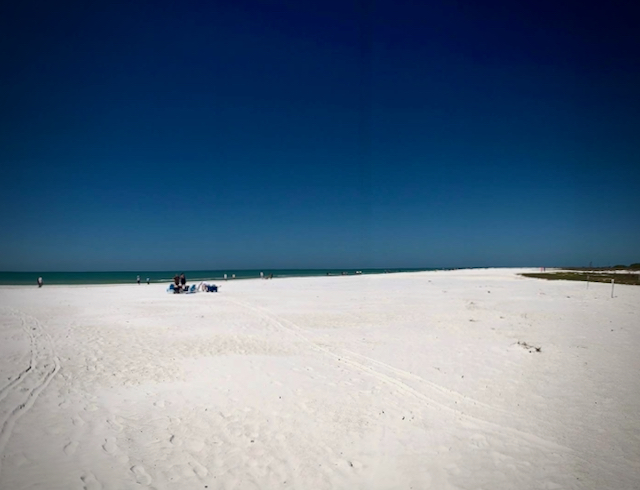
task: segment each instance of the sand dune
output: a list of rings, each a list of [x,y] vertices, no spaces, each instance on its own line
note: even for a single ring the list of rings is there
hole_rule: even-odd
[[[0,489],[281,489],[640,489],[640,287],[617,285],[612,299],[609,285],[521,278],[515,269],[487,269],[362,276],[230,281],[222,284],[219,294],[166,295],[164,285],[0,287]]]

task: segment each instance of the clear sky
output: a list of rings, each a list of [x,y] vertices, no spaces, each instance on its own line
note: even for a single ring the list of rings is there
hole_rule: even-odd
[[[259,268],[318,268],[607,265],[640,261],[640,35],[632,2],[608,3],[517,2],[433,1],[227,1],[27,2],[5,2],[0,12],[0,165],[3,187],[0,197],[0,270],[113,270]]]

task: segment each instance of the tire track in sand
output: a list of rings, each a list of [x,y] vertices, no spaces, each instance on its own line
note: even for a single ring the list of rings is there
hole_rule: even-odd
[[[40,394],[48,385],[60,368],[60,362],[54,350],[51,339],[37,319],[30,317],[19,312],[7,309],[10,315],[18,317],[26,334],[30,340],[30,355],[29,366],[25,368],[0,390],[0,473],[2,469],[2,463],[4,456],[4,451],[18,419],[31,408]]]
[[[29,346],[29,350],[23,354],[19,362],[20,365],[23,362],[25,357],[29,356],[29,362],[28,366],[17,374],[10,378],[8,383],[0,389],[0,401],[2,401],[11,391],[13,387],[20,383],[22,379],[34,366],[34,348],[35,344],[34,337],[25,327],[24,322],[21,317],[17,319],[21,322],[21,327],[25,332],[30,341]],[[12,311],[7,310],[11,316],[17,316]]]
[[[398,392],[412,397],[424,405],[437,408],[451,413],[459,419],[474,423],[483,427],[490,432],[509,435],[520,440],[525,440],[532,445],[554,451],[565,453],[574,453],[573,449],[534,434],[473,415],[451,406],[450,402],[459,397],[492,409],[496,408],[452,391],[433,382],[429,382],[429,386],[433,389],[433,385],[438,385],[438,393],[447,395],[450,400],[439,401],[434,397],[417,390],[404,382],[398,377],[383,373],[371,366],[366,365],[342,353],[339,354],[314,342],[301,333],[302,329],[290,320],[278,317],[264,308],[256,306],[233,299],[225,298],[225,300],[238,305],[246,309],[252,310],[262,316],[267,318],[286,331],[288,331],[308,344],[314,350],[322,354],[329,356],[334,360],[347,365],[360,372],[368,375],[388,385],[394,386]],[[401,371],[386,364],[376,361],[380,365],[385,367],[389,371]],[[285,326],[284,322],[291,326]]]
[[[460,420],[472,423],[497,436],[509,436],[515,440],[526,441],[531,448],[537,447],[540,451],[557,454],[569,455],[573,458],[580,461],[587,467],[597,466],[600,472],[608,474],[613,477],[614,473],[607,467],[599,462],[597,453],[593,451],[585,451],[585,448],[576,449],[523,430],[493,421],[492,412],[501,413],[505,411],[464,395],[438,384],[371,358],[345,350],[339,354],[328,348],[319,345],[301,333],[303,329],[291,321],[284,318],[280,318],[265,308],[256,306],[226,297],[225,300],[252,311],[261,316],[268,319],[278,327],[289,332],[308,344],[314,350],[351,367],[358,371],[396,388],[399,393],[411,396],[426,406],[436,407],[453,414]],[[415,389],[402,381],[399,377],[412,377],[423,381],[430,391],[445,395],[442,401]],[[453,407],[450,402],[463,399],[467,402],[475,403],[478,408],[484,408],[484,414],[476,416]],[[370,363],[378,366],[378,370],[371,366],[363,364],[343,353],[355,354]],[[395,376],[380,372],[380,367],[397,375]]]

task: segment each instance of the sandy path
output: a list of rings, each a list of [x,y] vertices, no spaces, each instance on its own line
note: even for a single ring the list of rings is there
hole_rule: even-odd
[[[526,280],[505,269],[368,276],[228,282],[218,294],[168,295],[158,286],[0,288],[0,417],[0,489],[67,488],[224,488],[340,488],[385,489],[636,488],[640,487],[639,346],[638,311],[640,288],[618,286],[613,300],[606,285]],[[523,348],[517,341],[543,347],[540,353]]]

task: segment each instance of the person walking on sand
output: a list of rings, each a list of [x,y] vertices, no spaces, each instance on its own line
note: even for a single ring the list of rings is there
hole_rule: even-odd
[[[140,285],[140,277],[138,274],[137,279],[137,284]]]
[[[38,277],[37,282],[39,288],[42,287],[43,283],[43,281],[42,277]]]

